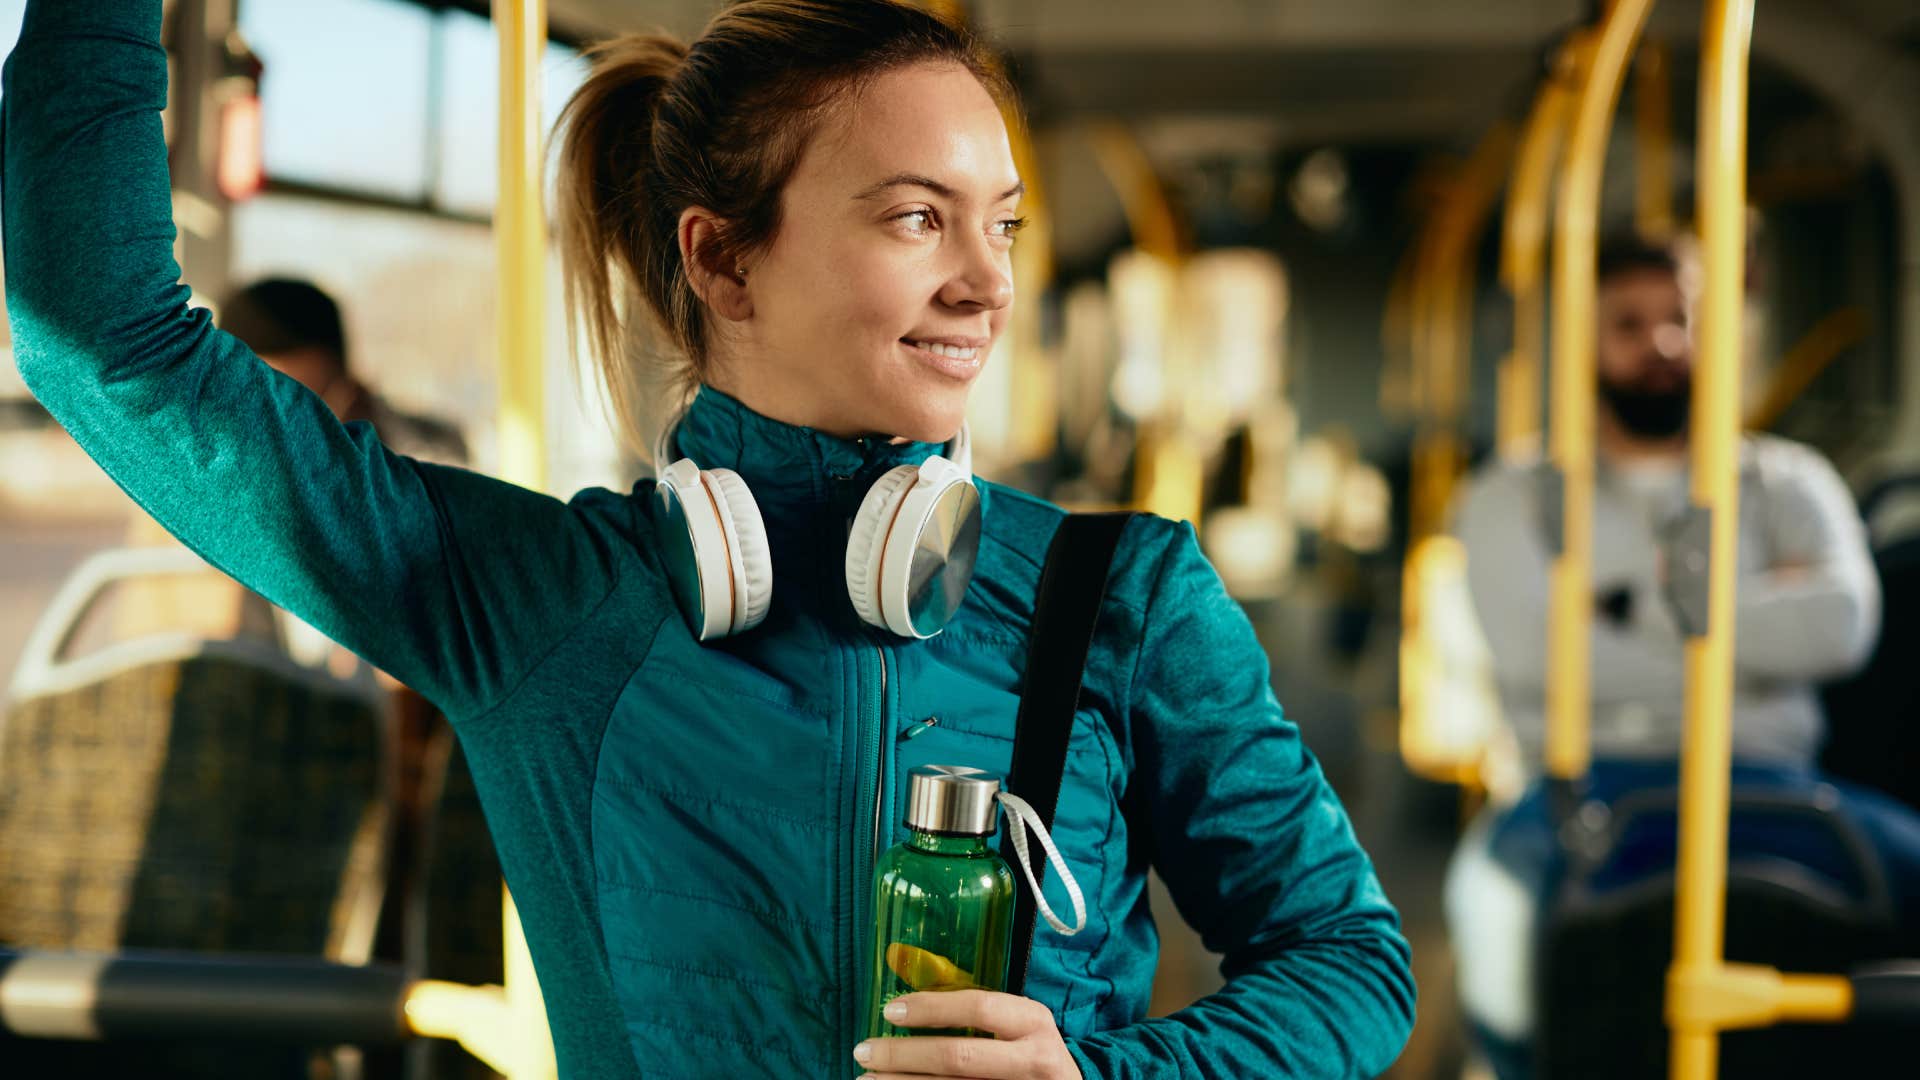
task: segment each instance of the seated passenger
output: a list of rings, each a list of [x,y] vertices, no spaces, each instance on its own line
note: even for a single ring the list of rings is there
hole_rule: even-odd
[[[233,292],[219,307],[218,324],[252,348],[266,363],[317,393],[341,421],[369,420],[385,447],[397,453],[441,464],[464,466],[468,464],[468,447],[456,424],[399,410],[361,381],[353,370],[338,308],[329,295],[309,282],[270,277]]]
[[[1694,267],[1668,248],[1617,242],[1600,252],[1597,276],[1597,454],[1592,526],[1594,599],[1591,650],[1591,767],[1586,795],[1605,800],[1634,789],[1674,787],[1683,739],[1684,630],[1674,598],[1698,583],[1698,568],[1675,550],[1676,530],[1687,507]],[[1824,727],[1814,685],[1858,667],[1872,647],[1879,623],[1880,595],[1863,528],[1846,485],[1817,450],[1779,438],[1753,434],[1741,446],[1732,738],[1736,787],[1805,792],[1827,782],[1814,771]],[[1551,522],[1558,519],[1555,489],[1535,462],[1493,464],[1473,480],[1457,510],[1456,533],[1468,550],[1468,587],[1492,654],[1503,710],[1532,777],[1543,770]],[[1537,782],[1514,807],[1484,815],[1469,832],[1448,876],[1447,909],[1469,1018],[1496,1037],[1524,1041],[1531,1026],[1529,934],[1557,859],[1547,800]],[[1879,794],[1837,785],[1844,806],[1865,829],[1888,866],[1905,925],[1920,925],[1920,822]]]
[[[1604,249],[1598,267],[1596,367],[1599,397],[1593,519],[1592,747],[1595,759],[1675,760],[1681,747],[1684,632],[1671,599],[1686,573],[1668,554],[1688,500],[1688,424],[1693,353],[1684,267],[1670,249],[1624,244]],[[1779,438],[1754,434],[1742,447],[1736,625],[1734,754],[1742,761],[1809,768],[1821,744],[1822,722],[1813,685],[1857,667],[1871,649],[1879,620],[1879,590],[1861,523],[1846,485],[1817,450]],[[1471,484],[1458,511],[1456,533],[1469,551],[1468,584],[1492,652],[1503,708],[1529,761],[1538,761],[1544,741],[1549,549],[1546,525],[1559,510],[1542,503],[1548,489],[1536,464],[1491,465]]]

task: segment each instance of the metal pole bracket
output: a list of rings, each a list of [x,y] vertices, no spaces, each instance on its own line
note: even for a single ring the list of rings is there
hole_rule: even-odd
[[[1685,634],[1691,637],[1703,637],[1708,633],[1710,620],[1709,594],[1713,513],[1711,508],[1690,504],[1672,527],[1665,548],[1667,598]]]

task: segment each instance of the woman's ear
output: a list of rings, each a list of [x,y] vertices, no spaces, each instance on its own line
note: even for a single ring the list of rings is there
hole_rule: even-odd
[[[725,220],[703,207],[692,206],[683,210],[678,222],[678,245],[691,287],[700,300],[719,317],[732,321],[743,321],[752,315],[753,307],[746,280],[746,269],[728,261],[723,245],[718,243]]]

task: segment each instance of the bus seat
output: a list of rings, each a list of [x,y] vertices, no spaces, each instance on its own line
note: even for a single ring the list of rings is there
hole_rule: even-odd
[[[1568,866],[1543,920],[1536,972],[1539,1024],[1533,1046],[1534,1076],[1557,1079],[1666,1075],[1668,1047],[1663,1013],[1665,979],[1672,958],[1678,792],[1668,789],[1623,795],[1592,825],[1570,824],[1563,836]],[[1901,954],[1903,946],[1884,867],[1861,830],[1834,800],[1792,794],[1735,789],[1729,829],[1725,954],[1730,961],[1767,964],[1789,972],[1840,974],[1868,961]],[[1899,1032],[1841,1025],[1786,1025],[1726,1034],[1721,1039],[1721,1075],[1762,1079],[1811,1075],[1845,1061],[1900,1060]]]
[[[1883,593],[1881,635],[1868,661],[1857,673],[1822,689],[1829,738],[1822,752],[1822,770],[1832,775],[1881,790],[1920,810],[1920,726],[1913,722],[1920,713],[1920,681],[1913,677],[1911,658],[1920,654],[1920,530],[1908,528],[1880,535],[1873,554]],[[1904,474],[1875,486],[1861,503],[1862,517],[1872,524],[1894,500],[1920,496],[1920,474]]]
[[[209,571],[196,556],[180,548],[113,550],[84,563],[53,601],[27,643],[0,719],[0,942],[19,947],[107,951],[123,948],[316,955],[348,964],[369,960],[384,888],[394,785],[382,692],[371,677],[344,679],[297,661],[272,642],[157,633],[72,656],[66,654],[89,614],[118,583]],[[9,1070],[31,1058],[35,1067],[15,1075],[209,1075],[207,1061],[222,1075],[305,1075],[306,1050],[264,1049],[257,1060],[232,1047],[170,1048],[19,1042],[6,1048]]]

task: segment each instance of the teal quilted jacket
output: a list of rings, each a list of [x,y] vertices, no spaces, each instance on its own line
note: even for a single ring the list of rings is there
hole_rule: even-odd
[[[881,469],[926,458],[935,447],[842,440],[771,421],[713,390],[700,394],[678,435],[681,454],[742,473],[763,509],[775,553],[775,603],[758,630],[705,647],[690,637],[665,585],[644,482],[628,493],[589,489],[564,502],[476,474],[399,457],[211,325],[178,282],[161,118],[168,73],[158,37],[162,0],[35,0],[4,76],[3,204],[7,299],[18,365],[32,392],[138,503],[209,561],[424,693],[447,713],[466,748],[545,991],[563,1077],[852,1077],[873,856],[900,835],[904,775],[926,762],[1007,769],[1040,564],[1061,510],[988,482],[977,575],[953,626],[934,640],[910,643],[866,629],[851,615],[840,568],[851,508]],[[1066,938],[1041,927],[1028,992],[1053,1010],[1086,1077],[1371,1077],[1392,1062],[1410,1029],[1414,1000],[1407,945],[1341,807],[1271,691],[1263,649],[1184,525],[1143,516],[1124,535],[1073,734],[1055,832],[1091,908],[1086,931]],[[1144,887],[1149,866],[1163,875],[1182,914],[1225,959],[1225,989],[1170,1017],[1145,1019],[1157,946]]]

